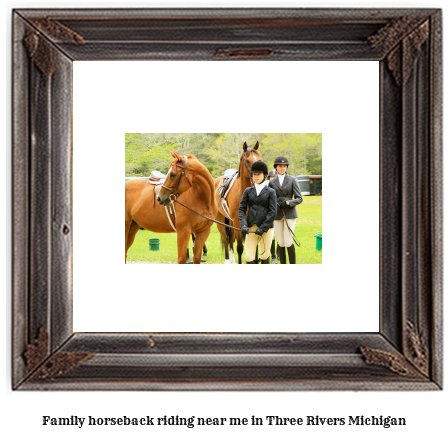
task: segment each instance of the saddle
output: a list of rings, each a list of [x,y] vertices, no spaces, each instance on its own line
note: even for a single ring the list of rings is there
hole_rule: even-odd
[[[167,175],[164,174],[154,169],[151,173],[148,179],[149,183],[154,186],[153,207],[155,207],[155,202],[158,195],[164,182],[165,182]],[[170,206],[165,207],[166,213],[171,226],[175,232],[177,232],[176,227],[176,213],[174,209]]]
[[[221,214],[229,219],[233,221],[230,215],[229,208],[227,203],[226,198],[233,184],[239,175],[237,170],[233,169],[229,169],[225,171],[222,184],[218,189],[218,209]]]
[[[156,185],[163,184],[166,179],[167,175],[164,174],[158,171],[155,170],[151,172],[149,179],[150,184]]]
[[[161,188],[161,185],[165,182],[167,175],[164,174],[156,170],[153,170],[150,175],[148,179],[148,182],[152,185],[154,185],[154,187],[153,208],[155,205],[155,201]]]

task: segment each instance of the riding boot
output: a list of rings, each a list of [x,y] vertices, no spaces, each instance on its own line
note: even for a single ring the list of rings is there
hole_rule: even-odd
[[[278,246],[278,256],[281,264],[286,264],[286,252],[285,247]]]
[[[268,259],[261,259],[261,264],[270,264],[270,257],[266,258]]]
[[[271,244],[271,250],[272,264],[277,264],[277,262],[275,250],[275,240],[273,240]]]
[[[296,256],[295,247],[293,243],[291,246],[287,247],[288,252],[289,264],[296,264]]]
[[[256,259],[252,261],[246,261],[246,264],[257,264],[258,262]]]

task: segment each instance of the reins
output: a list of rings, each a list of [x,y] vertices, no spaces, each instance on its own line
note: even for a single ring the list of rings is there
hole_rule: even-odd
[[[282,208],[282,210],[283,216],[288,229],[292,237],[293,241],[296,245],[296,246],[300,247],[301,245],[297,238],[296,237],[294,233],[291,229],[288,223],[284,212]]]
[[[218,221],[214,219],[208,217],[200,213],[189,207],[177,200],[178,193],[176,193],[178,187],[183,176],[184,175],[192,188],[192,184],[187,174],[186,175],[186,170],[188,159],[185,155],[183,157],[185,161],[185,166],[178,163],[174,165],[183,169],[181,175],[173,188],[168,187],[162,184],[162,187],[172,193],[169,197],[171,204],[175,202],[204,218],[211,221],[224,226],[241,232],[241,229]],[[243,162],[247,170],[246,161]],[[255,231],[249,231],[249,233],[255,233]],[[174,199],[171,198],[174,197]],[[174,211],[174,205],[173,209]]]
[[[231,228],[237,231],[240,231],[241,233],[241,229],[221,222],[203,215],[202,214],[187,206],[176,199],[171,199],[171,196],[174,196],[172,195],[170,195],[170,200],[171,202],[175,202],[186,208],[191,211],[206,219],[216,223],[220,225],[222,225],[228,228]],[[255,233],[255,231],[249,231],[249,233]]]
[[[172,204],[175,202],[186,208],[191,211],[200,216],[208,220],[228,228],[241,232],[241,229],[221,222],[214,219],[208,217],[200,213],[189,207],[177,200],[176,190],[179,185],[181,179],[184,174],[192,188],[192,185],[186,173],[187,159],[184,155],[185,162],[185,166],[180,165],[176,163],[176,166],[181,167],[183,169],[181,176],[177,182],[175,188],[170,188],[163,185],[161,187],[168,190],[172,193],[169,198]],[[301,245],[294,233],[291,229],[287,221],[283,208],[282,213],[287,227],[289,231],[296,246],[300,247]],[[247,165],[244,159],[243,162],[247,170]],[[255,233],[255,231],[249,231],[249,233]],[[174,196],[174,199],[171,198]],[[173,208],[174,211],[174,205]]]

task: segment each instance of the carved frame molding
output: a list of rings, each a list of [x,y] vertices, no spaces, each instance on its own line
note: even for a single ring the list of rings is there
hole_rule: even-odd
[[[441,11],[436,9],[146,9],[136,10],[118,9],[80,10],[23,9],[13,11],[13,262],[12,283],[13,293],[12,388],[27,390],[72,389],[175,390],[431,390],[442,389],[442,61]],[[343,334],[267,333],[178,334],[166,333],[72,333],[72,204],[71,200],[72,104],[72,61],[102,59],[182,59],[223,61],[261,59],[269,61],[296,60],[370,60],[379,61],[380,95],[380,333]]]

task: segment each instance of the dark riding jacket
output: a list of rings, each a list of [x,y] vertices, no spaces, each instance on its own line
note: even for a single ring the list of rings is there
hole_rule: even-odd
[[[273,223],[276,213],[276,204],[277,200],[275,191],[267,185],[266,185],[257,197],[256,187],[248,187],[244,192],[239,206],[238,213],[239,221],[241,226],[247,225],[250,229],[255,223],[263,232],[267,232],[271,228],[273,228]],[[246,217],[246,210],[247,211],[247,220]],[[248,212],[247,207],[249,207]]]
[[[302,197],[299,185],[297,179],[287,174],[286,173],[281,187],[278,175],[269,181],[269,186],[275,190],[277,198],[277,211],[275,220],[279,220],[283,219],[283,215],[282,211],[284,212],[286,219],[299,218],[296,210],[296,206],[302,203]],[[290,205],[285,205],[286,201],[289,201]]]

